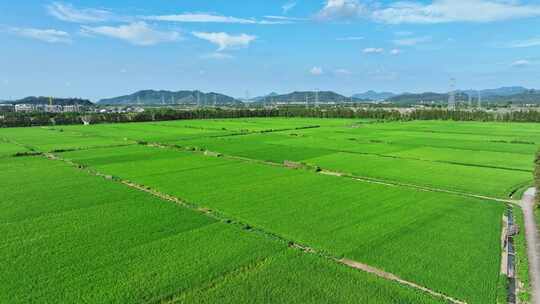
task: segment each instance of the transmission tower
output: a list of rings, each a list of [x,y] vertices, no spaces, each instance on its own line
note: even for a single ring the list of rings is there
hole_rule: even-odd
[[[318,87],[315,91],[315,107],[319,107],[319,90]]]
[[[481,110],[482,106],[482,98],[481,91],[476,92],[478,93],[478,108],[480,108]]]
[[[456,108],[456,82],[455,78],[451,78],[450,81],[450,89],[448,103],[448,109],[453,110],[457,109]]]

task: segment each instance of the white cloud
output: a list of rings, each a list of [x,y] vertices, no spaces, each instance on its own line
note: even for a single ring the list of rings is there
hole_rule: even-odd
[[[202,32],[193,32],[192,34],[196,37],[210,42],[219,46],[217,51],[222,51],[228,49],[232,49],[244,47],[249,47],[250,43],[257,39],[257,37],[252,35],[245,34],[235,35],[231,35],[227,33],[223,32],[216,33]]]
[[[268,16],[264,16],[265,20],[257,21],[258,24],[266,24],[270,25],[277,24],[293,24],[298,22],[296,21],[304,21],[308,20],[304,18],[299,18],[284,16],[280,16],[266,15]]]
[[[394,35],[399,36],[409,36],[413,35],[413,32],[407,31],[398,31],[394,33]]]
[[[425,4],[418,2],[396,2],[385,8],[374,10],[371,15],[374,20],[379,22],[392,24],[411,23],[430,24],[437,23],[460,22],[489,22],[514,19],[540,16],[540,6],[536,5],[529,5],[521,4],[517,1],[495,0],[435,0],[429,4]]]
[[[310,74],[314,75],[315,76],[319,76],[324,74],[324,70],[321,67],[315,66],[309,70]]]
[[[98,9],[86,8],[82,9],[78,9],[69,4],[65,4],[58,2],[54,2],[46,7],[49,13],[49,14],[63,21],[79,23],[93,23],[106,21],[113,17],[112,13],[106,10]]]
[[[181,37],[180,33],[172,31],[168,32],[160,31],[154,29],[144,22],[136,22],[129,24],[115,27],[111,26],[102,26],[98,27],[82,26],[82,33],[89,35],[101,35],[126,41],[136,45],[147,46],[165,42],[171,42],[179,40]]]
[[[162,21],[176,22],[187,23],[225,23],[248,24],[255,24],[258,22],[256,20],[252,19],[239,18],[235,17],[204,13],[183,13],[185,14],[165,15],[148,16],[142,17],[147,20]]]
[[[63,31],[52,29],[45,29],[27,28],[23,28],[11,27],[3,30],[3,31],[22,37],[34,39],[50,43],[71,43],[71,37],[69,33]]]
[[[340,19],[351,19],[365,17],[377,22],[389,24],[401,24],[405,23],[416,24],[426,24],[460,22],[470,22],[483,23],[506,20],[535,17],[540,17],[540,5],[534,4],[523,4],[518,0],[433,0],[427,3],[418,0],[396,1],[386,5],[372,1],[364,1],[364,5],[357,0],[326,0],[325,5],[318,14],[319,19],[327,20]]]
[[[241,18],[205,13],[183,13],[185,14],[165,15],[146,16],[140,17],[145,20],[174,22],[185,23],[213,23],[236,24],[260,24],[264,25],[283,24],[289,24],[295,21],[305,20],[305,19],[282,16],[264,16],[265,20],[259,20],[252,18]]]
[[[518,60],[514,61],[511,65],[513,67],[524,67],[528,66],[532,64],[529,60]]]
[[[529,39],[520,41],[515,41],[509,44],[508,46],[512,48],[525,48],[529,47],[540,46],[540,37],[537,37]]]
[[[232,55],[224,53],[216,52],[208,54],[206,54],[202,55],[201,58],[205,59],[224,60],[231,59],[235,58]]]
[[[343,37],[335,39],[338,41],[357,41],[366,39],[363,37],[355,36],[351,36],[349,37]]]
[[[395,45],[404,46],[412,46],[417,45],[417,44],[426,42],[431,41],[432,38],[430,36],[426,36],[422,37],[415,37],[392,40]]]
[[[283,14],[286,14],[295,7],[296,7],[297,3],[296,1],[289,1],[282,6],[282,10]]]
[[[392,49],[390,52],[390,54],[396,56],[400,54],[401,54],[401,50],[399,49]]]
[[[364,48],[362,52],[366,54],[380,54],[384,52],[384,49],[382,48]]]
[[[325,5],[323,9],[319,11],[316,17],[322,20],[347,19],[352,19],[360,17],[366,11],[366,7],[358,2],[357,0],[327,0]]]
[[[343,76],[352,74],[349,70],[345,69],[337,69],[333,72],[337,75],[343,75]]]

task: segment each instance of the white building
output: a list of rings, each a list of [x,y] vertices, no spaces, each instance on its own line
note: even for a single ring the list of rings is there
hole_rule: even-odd
[[[15,107],[15,111],[18,112],[33,112],[38,111],[38,107],[36,105],[28,104],[16,104]]]
[[[66,105],[64,106],[63,107],[63,112],[79,112],[80,110],[80,109],[79,105]]]

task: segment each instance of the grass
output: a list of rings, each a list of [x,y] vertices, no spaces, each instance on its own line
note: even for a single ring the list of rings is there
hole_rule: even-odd
[[[449,190],[495,197],[506,198],[514,191],[530,181],[532,173],[518,171],[470,166],[459,166],[443,163],[385,157],[348,153],[337,153],[307,160],[307,162],[319,165],[323,168],[349,173],[353,175],[391,181]]]
[[[12,143],[7,142],[0,139],[0,158],[2,158],[12,156],[18,153],[24,152],[28,152],[29,151],[25,148]]]
[[[247,232],[178,206],[155,198],[117,183],[93,176],[59,162],[36,157],[0,160],[0,169],[7,178],[0,186],[2,195],[0,225],[3,241],[0,256],[3,265],[0,280],[0,303],[126,303],[163,302],[186,296],[198,301],[221,302],[221,298],[229,303],[264,295],[261,301],[277,302],[290,298],[299,303],[308,298],[314,303],[328,303],[337,299],[343,303],[356,303],[360,299],[381,303],[442,303],[437,300],[405,287],[345,267],[316,256],[308,256],[288,248],[284,244],[254,233]],[[310,284],[316,270],[317,282]]]
[[[325,299],[325,303],[388,303],[402,304],[431,303],[435,300],[415,294],[409,289],[403,288],[398,290],[389,282],[369,276],[364,273],[351,269],[343,269],[338,264],[327,265],[315,256],[302,256],[298,253],[292,252],[284,252],[272,257],[259,265],[255,268],[215,282],[211,285],[178,296],[165,303],[285,303],[322,303],[321,299]]]
[[[339,256],[343,256],[378,267],[429,287],[475,303],[492,303],[496,296],[500,254],[500,218],[505,207],[500,204],[454,196],[379,185],[320,175],[304,171],[205,156],[193,153],[137,146],[64,153],[64,157],[89,166],[102,172],[133,181],[228,215],[284,237]]]
[[[60,299],[64,302],[214,302],[257,301],[292,302],[336,302],[421,303],[433,301],[416,292],[314,257],[307,258],[274,241],[201,216],[108,181],[94,178],[59,163],[34,157],[10,157],[17,152],[69,151],[61,155],[109,174],[131,180],[213,210],[284,238],[298,242],[338,257],[347,257],[396,274],[406,279],[471,303],[494,303],[499,297],[500,219],[505,207],[501,204],[447,194],[380,185],[255,163],[248,159],[281,163],[286,160],[308,163],[328,169],[388,181],[503,198],[517,190],[514,196],[519,196],[524,186],[531,184],[534,155],[540,142],[540,127],[536,124],[419,121],[411,122],[367,123],[361,120],[327,119],[249,118],[9,129],[0,129],[0,166],[3,171],[0,230],[7,238],[0,259],[12,262],[1,279],[0,302],[50,302]],[[181,151],[139,146],[136,142],[153,142],[205,149],[249,160],[210,157]]]
[[[529,275],[529,266],[527,248],[526,238],[525,233],[524,216],[522,210],[518,207],[514,206],[513,211],[515,222],[519,227],[519,233],[514,239],[516,254],[516,263],[517,275],[518,279],[522,286],[520,287],[518,295],[517,294],[520,303],[529,303],[531,299],[531,289]]]

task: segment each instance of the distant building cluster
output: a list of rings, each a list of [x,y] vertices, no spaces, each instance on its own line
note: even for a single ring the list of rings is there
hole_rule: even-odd
[[[141,113],[146,111],[143,107],[135,106],[130,106],[110,107],[111,106],[99,109],[96,109],[96,112],[99,113],[105,114],[106,113],[121,113],[119,114],[128,113]]]
[[[6,112],[29,113],[63,113],[80,112],[84,107],[77,105],[58,105],[36,104],[14,104],[16,105],[8,104],[0,104],[0,112]]]

